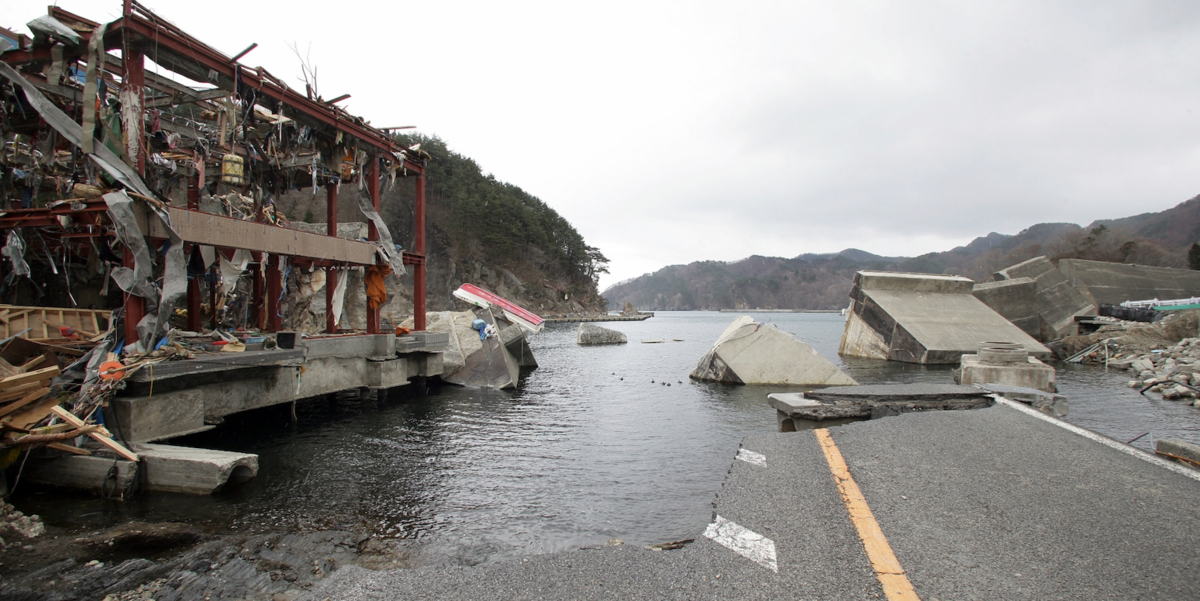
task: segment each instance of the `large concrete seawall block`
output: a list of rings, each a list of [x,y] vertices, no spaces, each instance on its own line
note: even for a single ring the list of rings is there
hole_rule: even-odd
[[[1119,304],[1126,301],[1158,299],[1163,300],[1186,298],[1200,296],[1200,271],[1162,267],[1157,267],[1073,259],[1064,259],[1059,262],[1058,269],[1072,286],[1085,290],[1099,304]]]
[[[1097,314],[1097,304],[1086,291],[1073,286],[1065,275],[1043,256],[1031,259],[996,272],[992,277],[994,282],[1014,281],[1025,277],[1034,280],[1036,287],[1036,296],[1035,301],[1039,324],[1037,338],[1046,341],[1065,336],[1078,334],[1075,316]]]
[[[995,282],[976,283],[972,291],[973,295],[1029,335],[1036,338],[1040,335],[1041,323],[1037,307],[1037,290],[1036,281],[1027,277]]]
[[[997,341],[1018,343],[1035,357],[1049,357],[1049,350],[973,295],[974,282],[968,278],[923,274],[895,274],[876,272],[858,272],[851,292],[852,306],[839,349],[842,355],[927,364],[956,364],[964,353],[974,353],[982,342]]]

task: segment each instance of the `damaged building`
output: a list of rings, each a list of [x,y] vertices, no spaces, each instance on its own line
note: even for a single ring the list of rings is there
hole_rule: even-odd
[[[118,19],[100,23],[55,7],[28,24],[32,37],[0,29],[0,99],[2,103],[0,181],[6,203],[0,218],[4,275],[0,320],[26,347],[5,357],[0,385],[0,445],[9,448],[51,447],[46,470],[89,475],[86,459],[114,454],[135,466],[149,458],[219,475],[199,489],[221,487],[220,479],[257,470],[246,458],[220,457],[149,443],[211,428],[231,413],[354,388],[386,389],[441,372],[447,335],[425,332],[425,167],[428,154],[397,142],[391,128],[374,126],[337,105],[350,95],[324,99],[310,87],[297,91],[263,68],[245,66],[240,59],[254,47],[230,58],[132,0],[126,0]],[[380,189],[405,185],[415,189],[413,249],[400,249],[379,213]],[[290,223],[277,203],[289,191],[325,199],[324,224]],[[412,271],[412,324],[398,328],[405,316],[381,313],[398,289],[397,276]],[[363,223],[338,223],[339,191],[354,190]],[[149,489],[197,491],[181,483],[150,482]],[[37,324],[18,332],[13,318],[36,314]],[[96,442],[81,447],[72,442],[83,435]]]

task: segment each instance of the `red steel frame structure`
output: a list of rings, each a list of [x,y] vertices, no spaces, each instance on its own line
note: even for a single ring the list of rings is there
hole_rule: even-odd
[[[414,270],[414,328],[420,332],[426,328],[425,216],[425,164],[416,161],[384,131],[365,125],[330,103],[299,94],[262,69],[249,69],[158,17],[133,0],[124,0],[122,17],[107,27],[103,44],[105,50],[121,48],[123,60],[118,70],[109,64],[109,70],[121,71],[123,92],[145,107],[146,72],[144,63],[148,49],[157,63],[197,81],[209,81],[224,89],[235,89],[237,81],[264,97],[286,104],[300,121],[335,130],[366,143],[371,150],[366,172],[368,193],[377,213],[379,208],[379,167],[382,157],[401,162],[406,174],[415,175],[414,252],[403,252],[403,262]],[[97,224],[96,213],[105,211],[104,201],[93,201],[80,210],[68,208],[11,210],[0,217],[0,228],[58,224],[58,215],[69,214],[79,223]],[[281,328],[280,303],[282,276],[279,257],[273,254],[266,266],[267,276],[265,303],[255,278],[255,304],[264,304],[266,330],[277,331]],[[335,318],[332,314],[333,293],[338,275],[334,265],[320,257],[306,257],[312,264],[327,269],[326,290],[327,332],[335,333]],[[136,326],[145,313],[142,298],[126,293],[125,306],[126,340],[137,339]],[[13,65],[52,59],[49,45],[13,50],[3,55],[4,60]],[[188,290],[189,328],[200,328],[200,293],[198,281],[191,281]],[[327,236],[337,236],[337,184],[327,185]],[[138,128],[136,142],[130,146],[137,171],[144,174],[147,144],[143,128]],[[197,210],[204,175],[201,170],[187,185],[188,210]],[[56,18],[99,27],[98,24],[52,6],[49,13]],[[380,319],[378,310],[368,310],[367,333],[379,333]],[[373,223],[369,223],[369,240],[376,241],[380,238]],[[85,48],[91,34],[82,34]],[[125,253],[127,266],[131,261],[131,253]]]

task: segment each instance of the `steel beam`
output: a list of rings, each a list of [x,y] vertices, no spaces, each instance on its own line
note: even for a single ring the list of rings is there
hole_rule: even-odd
[[[426,253],[425,244],[425,185],[424,172],[419,172],[416,177],[415,185],[414,246],[415,254],[420,256],[421,261],[413,266],[414,274],[414,329],[423,332],[426,328],[426,274],[425,257]]]
[[[373,153],[368,160],[368,168],[365,174],[360,174],[360,177],[366,177],[368,193],[374,209],[377,214],[380,207],[379,176],[379,156]],[[380,314],[379,307],[371,308],[368,298],[367,319],[367,334],[378,334],[380,327]],[[368,241],[379,241],[379,233],[373,221],[368,220]]]

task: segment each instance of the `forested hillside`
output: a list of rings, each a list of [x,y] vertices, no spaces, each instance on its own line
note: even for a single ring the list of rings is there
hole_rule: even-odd
[[[1038,223],[1014,235],[993,233],[977,238],[965,246],[911,258],[878,256],[856,249],[824,254],[803,254],[791,259],[755,256],[736,262],[705,261],[669,267],[613,286],[603,293],[612,309],[629,302],[642,310],[795,309],[832,309],[846,306],[854,272],[864,269],[962,275],[978,281],[1003,268],[1043,254],[1053,260],[1072,258],[1174,267],[1187,267],[1187,249],[1200,238],[1200,196],[1166,211],[1112,220],[1099,220],[1085,227],[1068,223]]]

